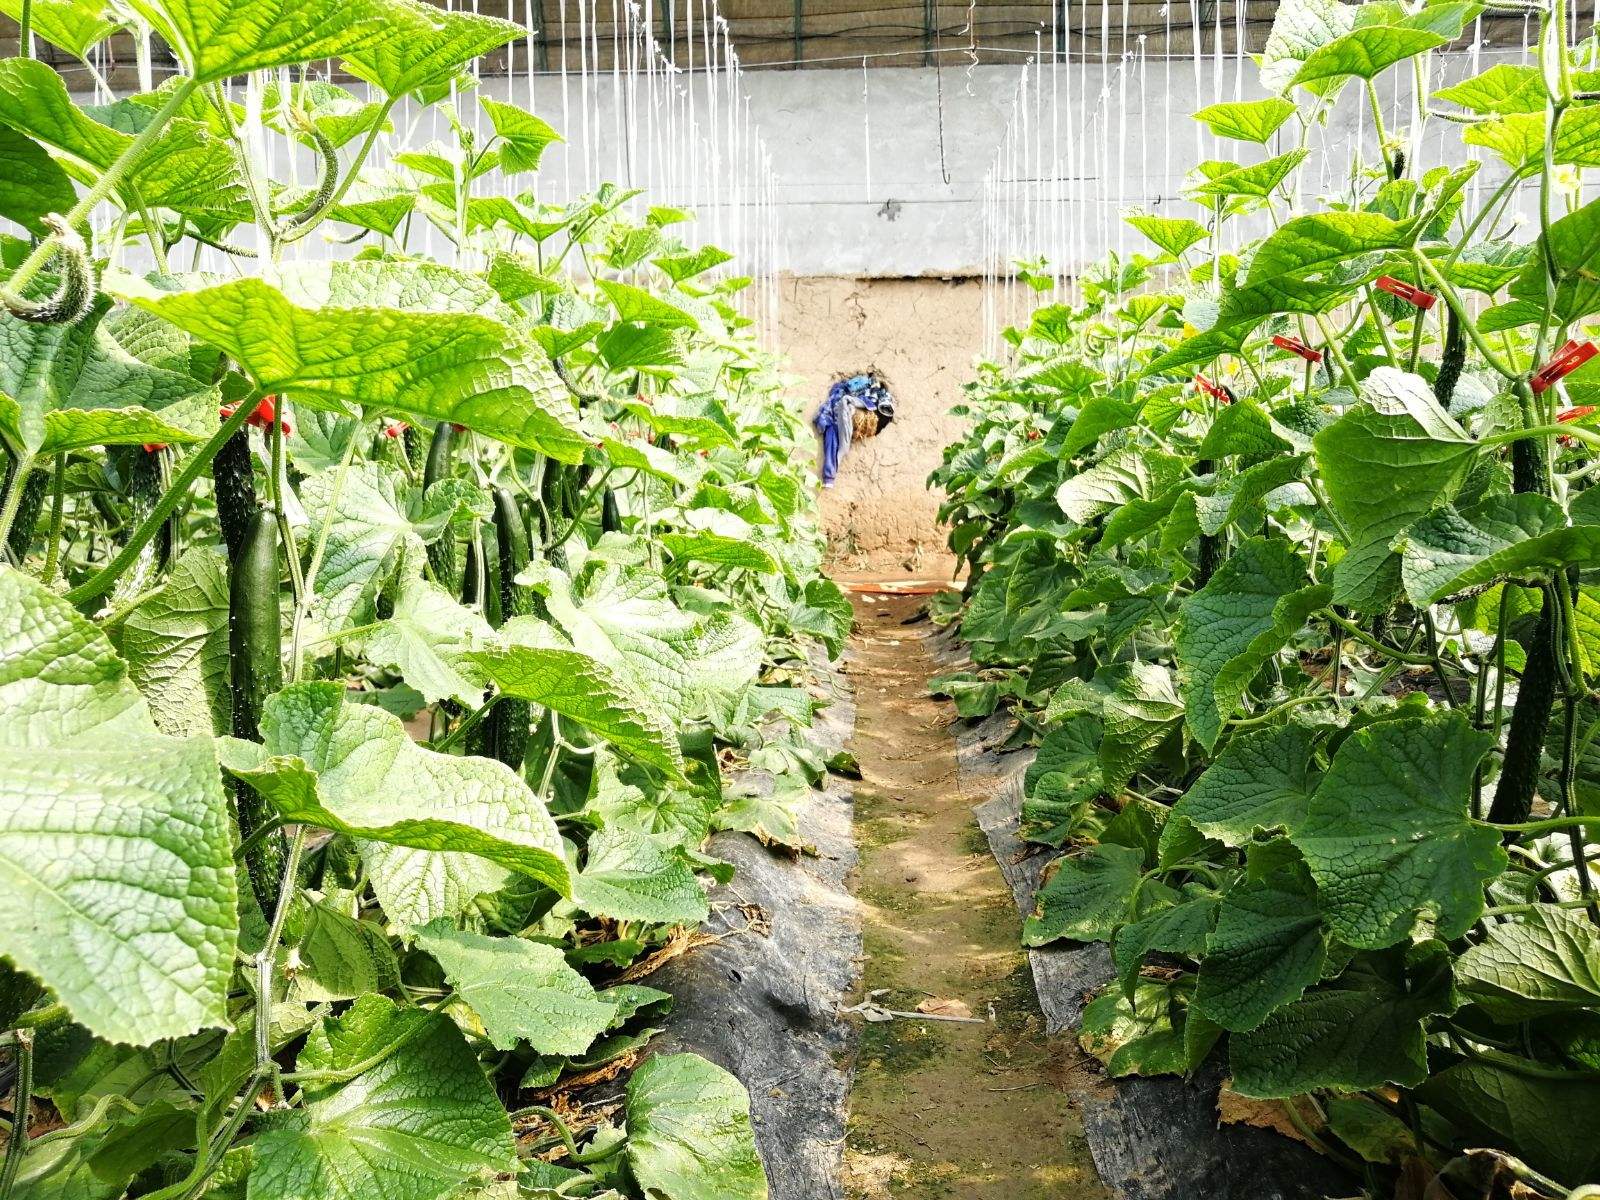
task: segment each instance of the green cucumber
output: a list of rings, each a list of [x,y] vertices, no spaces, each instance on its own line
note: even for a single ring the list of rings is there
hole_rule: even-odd
[[[230,563],[237,562],[243,549],[252,519],[259,509],[254,478],[254,466],[246,429],[241,427],[222,446],[214,458],[211,467],[219,525]]]
[[[1464,367],[1467,348],[1467,338],[1458,314],[1454,308],[1447,306],[1446,335],[1441,359],[1434,386],[1434,392],[1439,404],[1448,411]]]
[[[279,531],[273,512],[259,507],[249,519],[240,551],[230,567],[229,650],[233,736],[249,740],[260,740],[259,727],[264,701],[283,686],[281,654],[282,621],[279,561]],[[285,854],[281,835],[269,834],[257,839],[244,856],[253,892],[264,913],[274,910],[282,880]],[[254,789],[241,781],[234,781],[233,792],[240,838],[248,843],[271,817],[269,807]]]
[[[498,561],[498,585],[501,622],[532,611],[534,595],[530,589],[515,582],[516,577],[529,563],[530,543],[526,526],[514,495],[506,489],[500,488],[494,492],[494,527]],[[531,706],[525,701],[500,699],[484,723],[487,755],[521,771],[530,734]]]
[[[427,454],[422,476],[424,492],[435,483],[451,477],[456,436],[455,428],[450,422],[442,422],[435,426]],[[447,527],[437,540],[427,547],[427,556],[436,581],[447,590],[456,591],[462,584],[460,560],[453,530]]]
[[[615,492],[608,487],[604,492],[602,504],[601,527],[602,532],[617,532],[621,530],[621,515]]]
[[[154,509],[165,491],[162,464],[163,450],[144,450],[138,447],[130,447],[125,460],[128,467],[129,524],[136,529]],[[117,583],[112,592],[113,601],[120,602],[138,596],[148,588],[156,574],[170,560],[173,542],[173,522],[167,521],[159,533],[142,547],[129,570]]]
[[[1552,715],[1558,671],[1557,656],[1561,651],[1559,601],[1554,588],[1566,585],[1561,581],[1544,586],[1540,613],[1533,632],[1510,721],[1502,769],[1488,819],[1501,823],[1518,823],[1529,819],[1540,773],[1542,755]],[[1548,465],[1542,439],[1525,439],[1512,445],[1513,490],[1518,493],[1548,493]]]
[[[6,545],[12,561],[20,564],[32,546],[34,535],[42,510],[50,478],[50,472],[33,468],[20,483],[22,490]],[[9,496],[11,489],[20,485],[15,477],[17,460],[13,459],[9,463],[5,487],[0,490],[0,496]]]

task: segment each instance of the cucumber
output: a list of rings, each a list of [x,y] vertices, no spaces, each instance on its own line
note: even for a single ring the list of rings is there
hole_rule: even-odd
[[[608,487],[603,493],[601,524],[602,532],[618,532],[621,528],[621,515],[615,492]]]
[[[1543,751],[1551,719],[1558,671],[1556,655],[1560,653],[1559,604],[1555,586],[1566,586],[1561,582],[1544,586],[1541,608],[1532,636],[1509,727],[1503,765],[1488,819],[1497,823],[1518,823],[1529,819],[1539,777]],[[1512,445],[1513,487],[1514,492],[1545,494],[1548,490],[1548,466],[1542,439],[1526,439]]]
[[[135,528],[151,513],[165,490],[163,485],[162,450],[145,450],[132,446],[124,460],[128,468],[129,522]],[[167,521],[151,541],[144,545],[127,573],[117,583],[112,593],[114,601],[125,601],[137,596],[148,588],[156,574],[170,561],[173,542],[173,522]]]
[[[264,700],[282,687],[281,639],[282,625],[279,561],[279,531],[273,513],[259,507],[248,520],[240,552],[230,566],[229,653],[233,736],[257,741]],[[245,857],[251,887],[263,912],[273,912],[282,881],[285,853],[281,835],[268,835],[253,845]],[[235,780],[232,788],[241,840],[250,840],[271,815],[265,802],[248,784]]]
[[[454,426],[448,422],[442,422],[435,426],[427,454],[422,477],[424,492],[435,483],[451,476],[456,436]],[[452,530],[447,528],[438,539],[427,547],[427,556],[436,581],[447,590],[455,591],[463,585],[457,544]]]
[[[50,479],[50,471],[32,469],[20,483],[16,479],[16,459],[11,459],[8,468],[5,487],[0,490],[0,496],[9,496],[11,489],[20,486],[22,490],[6,546],[12,561],[20,564],[30,549],[42,509]]]
[[[515,583],[515,578],[528,564],[530,553],[529,536],[515,497],[508,489],[500,488],[494,492],[494,524],[498,561],[498,581],[500,622],[533,611],[533,594],[531,590]],[[530,734],[531,706],[526,701],[503,699],[498,701],[483,725],[486,732],[486,753],[516,770],[521,770]]]
[[[1467,344],[1467,338],[1455,308],[1447,307],[1447,318],[1445,342],[1434,388],[1436,399],[1448,412],[1465,363]]]
[[[214,458],[211,467],[219,524],[230,564],[237,562],[242,552],[250,525],[259,508],[255,486],[253,462],[246,430],[240,427],[220,449]]]

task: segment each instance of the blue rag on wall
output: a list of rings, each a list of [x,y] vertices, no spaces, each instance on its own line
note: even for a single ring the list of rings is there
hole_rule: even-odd
[[[887,388],[872,375],[861,374],[834,383],[813,417],[813,424],[821,436],[822,444],[820,471],[824,488],[831,486],[837,475],[839,463],[849,451],[853,430],[852,410],[857,408],[878,413],[880,420],[880,429],[892,419],[894,411],[893,399]]]

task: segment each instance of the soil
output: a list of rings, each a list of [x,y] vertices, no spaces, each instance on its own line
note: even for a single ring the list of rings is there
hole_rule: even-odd
[[[895,1197],[1020,1200],[1071,1195],[1077,1200],[1108,1197],[1095,1172],[1066,1083],[1083,1069],[1084,1056],[1069,1039],[1047,1038],[1020,940],[1017,909],[971,811],[978,797],[962,794],[950,726],[954,709],[927,696],[926,681],[937,671],[925,641],[933,631],[922,596],[854,596],[858,626],[846,662],[859,707],[853,749],[863,774],[854,796],[860,863],[854,887],[862,906],[865,959],[862,996],[885,1009],[913,1011],[934,1001],[958,1001],[982,1024],[908,1019],[865,1023],[852,1093],[846,1153],[846,1194],[853,1200],[885,1200]]]

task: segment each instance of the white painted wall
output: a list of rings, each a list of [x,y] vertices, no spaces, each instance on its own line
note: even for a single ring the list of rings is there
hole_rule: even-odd
[[[1019,235],[1019,245],[1044,250],[1049,239],[1065,263],[1094,262],[1120,238],[1128,251],[1145,248],[1138,235],[1122,226],[1117,214],[1132,206],[1172,215],[1197,215],[1196,207],[1181,197],[1182,173],[1203,157],[1254,161],[1293,148],[1292,122],[1268,147],[1216,142],[1190,114],[1215,100],[1260,98],[1254,65],[1203,61],[1130,60],[1125,71],[1114,58],[1106,65],[1076,63],[1055,68],[1012,66],[750,71],[744,77],[752,111],[772,156],[783,231],[783,268],[793,274],[855,277],[968,276],[983,269],[983,182],[1002,143],[1025,70],[1030,81],[1028,149],[1022,160],[1001,164],[1002,177],[1019,180],[1038,177],[1037,162],[1049,163],[1051,141],[1077,161],[1051,216],[1036,208],[1037,233]],[[1308,195],[1339,190],[1359,142],[1375,153],[1371,119],[1360,87],[1351,85],[1311,140],[1312,158],[1303,175]],[[1434,118],[1427,123],[1419,160],[1422,167],[1464,160],[1459,127]],[[1386,124],[1392,133],[1411,125],[1411,81],[1405,72],[1392,72],[1380,82]],[[1507,58],[1484,52],[1475,67],[1465,52],[1436,59],[1430,92]],[[581,116],[574,99],[564,122],[555,84],[542,78],[536,82],[537,109],[552,123],[577,131]],[[614,129],[608,82],[601,82],[593,98],[595,128]],[[564,177],[564,149],[552,147],[541,175],[550,187]],[[1478,187],[1492,186],[1505,176],[1501,167],[1486,162]],[[1046,187],[1018,186],[1015,195],[1051,199]],[[694,199],[691,180],[668,202]],[[484,81],[489,95],[503,90],[505,81]],[[517,82],[517,100],[526,101],[526,83]],[[701,180],[701,219],[709,214]],[[651,197],[663,200],[660,180]]]

